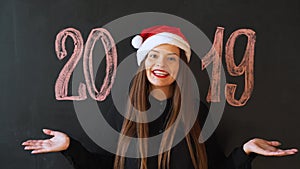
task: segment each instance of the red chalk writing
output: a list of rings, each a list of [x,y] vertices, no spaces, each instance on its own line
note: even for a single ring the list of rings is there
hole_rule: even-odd
[[[86,80],[87,88],[89,93],[92,98],[98,101],[104,101],[108,94],[109,94],[113,84],[114,78],[116,74],[117,64],[117,52],[114,41],[109,32],[105,29],[101,28],[96,28],[98,29],[93,29],[90,34],[87,41],[84,54],[83,66],[84,74]],[[101,39],[104,46],[105,51],[106,55],[106,75],[102,86],[100,91],[98,91],[95,85],[95,82],[93,74],[92,60],[93,54],[92,52],[95,46],[96,41],[98,40]]]
[[[250,97],[254,87],[254,58],[255,36],[255,32],[249,29],[239,29],[231,34],[226,44],[225,57],[226,60],[228,73],[232,76],[240,76],[244,74],[245,76],[244,92],[243,93],[239,100],[235,99],[234,97],[237,85],[235,84],[226,84],[225,93],[226,98],[228,103],[234,106],[244,106]],[[246,49],[242,60],[238,66],[235,64],[234,59],[234,53],[233,51],[235,42],[238,37],[243,35],[247,36],[248,39]]]
[[[64,59],[67,54],[65,47],[66,38],[69,36],[73,39],[74,47],[73,53],[68,61],[61,71],[57,79],[55,86],[55,94],[57,100],[84,100],[87,98],[86,93],[87,88],[91,98],[98,101],[103,101],[109,94],[113,84],[116,73],[117,65],[117,50],[113,38],[107,30],[102,28],[97,28],[92,30],[86,42],[85,49],[83,46],[83,40],[80,32],[73,28],[67,28],[58,33],[55,43],[55,47],[57,56],[60,60]],[[240,98],[236,100],[235,95],[237,85],[227,83],[225,86],[225,96],[228,103],[233,106],[244,106],[251,96],[254,86],[254,60],[255,36],[255,32],[250,29],[240,29],[233,32],[227,41],[225,49],[225,57],[228,73],[232,76],[245,76],[245,80],[244,90]],[[211,49],[202,59],[202,70],[203,70],[212,63],[212,75],[210,81],[210,86],[207,97],[207,102],[220,102],[220,86],[222,62],[223,43],[224,31],[224,27],[217,27],[214,38],[214,41]],[[96,89],[93,73],[93,51],[96,43],[100,38],[105,49],[106,59],[106,76],[99,92],[97,88]],[[79,96],[68,96],[68,91],[69,79],[83,54],[83,68],[85,80],[85,84],[80,82],[78,90]],[[247,36],[247,44],[242,61],[238,66],[235,64],[234,57],[234,45],[239,36]]]
[[[57,100],[84,100],[87,98],[86,93],[86,88],[85,84],[81,83],[80,83],[78,91],[79,95],[80,96],[67,96],[70,77],[82,56],[83,48],[83,40],[80,32],[77,30],[73,28],[67,28],[58,33],[57,37],[56,35],[55,48],[57,57],[61,60],[65,58],[67,55],[67,53],[65,45],[67,37],[70,36],[72,39],[74,43],[74,49],[73,53],[70,58],[61,71],[56,81],[55,88],[55,95]]]
[[[58,33],[55,43],[56,52],[57,56],[60,60],[64,58],[67,54],[65,46],[66,39],[69,35],[73,40],[74,44],[74,49],[73,53],[70,58],[61,71],[57,79],[55,86],[55,95],[57,100],[84,100],[87,98],[86,93],[86,87],[89,93],[92,98],[99,101],[103,101],[107,96],[110,93],[116,73],[117,63],[117,53],[114,41],[110,34],[107,30],[100,28],[92,30],[87,40],[83,60],[83,67],[85,80],[86,84],[82,83],[79,84],[79,88],[78,90],[79,96],[67,96],[68,88],[70,77],[82,56],[83,50],[83,41],[81,33],[77,30],[73,28],[67,28]],[[95,82],[93,74],[92,52],[94,48],[96,41],[101,39],[105,49],[106,57],[106,76],[102,86],[100,92],[96,89]]]

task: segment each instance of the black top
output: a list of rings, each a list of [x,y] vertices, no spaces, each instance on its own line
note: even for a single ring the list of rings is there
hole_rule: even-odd
[[[205,142],[206,152],[207,152],[208,166],[209,169],[251,169],[251,162],[256,155],[252,154],[248,156],[243,150],[242,147],[235,148],[228,157],[225,156],[216,143],[217,143],[213,135]],[[107,155],[92,153],[86,150],[79,142],[72,138],[71,137],[69,149],[62,151],[62,153],[76,169],[113,169],[113,165],[115,156],[114,154],[107,154]],[[186,141],[186,139],[184,139],[171,149],[170,169],[194,169]],[[150,97],[152,105],[158,111],[165,107],[164,111],[160,117],[149,123],[149,136],[154,136],[164,131],[164,130],[169,113],[169,110],[171,106],[171,99],[167,99],[167,102],[158,100],[152,97]],[[124,118],[119,114],[114,106],[112,106],[112,109],[106,117],[107,120],[116,130],[121,131],[122,123]],[[139,169],[139,159],[133,158],[125,158],[125,169]],[[157,169],[157,156],[153,156],[147,158],[148,169]],[[206,117],[208,110],[206,106],[200,101],[200,117]],[[198,119],[202,121],[204,120]]]

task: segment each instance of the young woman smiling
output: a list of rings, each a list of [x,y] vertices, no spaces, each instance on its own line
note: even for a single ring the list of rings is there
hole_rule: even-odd
[[[44,140],[29,140],[24,142],[25,150],[32,150],[33,154],[52,152],[62,152],[75,168],[102,169],[100,168],[119,169],[184,169],[247,169],[251,168],[251,162],[257,154],[268,156],[283,156],[295,154],[298,150],[292,149],[283,150],[276,147],[281,144],[277,141],[269,141],[257,138],[251,140],[239,147],[233,150],[231,154],[226,158],[219,148],[216,141],[212,137],[204,143],[199,143],[198,140],[201,130],[201,124],[198,116],[190,131],[187,126],[191,123],[192,117],[189,115],[200,105],[199,114],[207,113],[207,107],[200,101],[194,105],[195,101],[191,87],[186,64],[190,61],[191,52],[189,44],[179,28],[161,25],[143,30],[140,35],[136,36],[132,42],[134,47],[138,49],[137,54],[137,60],[139,67],[137,73],[132,82],[129,93],[129,97],[126,114],[126,118],[120,116],[116,109],[112,105],[112,111],[110,111],[110,120],[116,122],[114,127],[119,130],[121,134],[119,138],[117,151],[115,154],[105,155],[95,154],[88,151],[77,141],[66,134],[62,132],[45,129],[44,133],[54,137]],[[142,139],[136,144],[141,158],[129,158],[125,156],[128,150],[133,143],[131,138],[145,138],[152,137],[162,133],[158,154],[150,157],[146,155],[152,147],[147,142]],[[155,120],[148,123],[140,122],[147,119],[147,115],[145,111],[152,107],[160,108],[163,102],[167,103],[160,117]],[[176,133],[181,130],[187,132],[184,138],[177,144],[173,148],[172,146]],[[188,117],[177,120],[180,112],[184,113]],[[164,132],[169,128],[171,132]]]

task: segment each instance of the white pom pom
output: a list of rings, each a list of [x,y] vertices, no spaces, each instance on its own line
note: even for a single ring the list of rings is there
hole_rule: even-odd
[[[139,49],[142,44],[143,40],[143,39],[140,35],[137,35],[132,39],[131,43],[134,48]]]

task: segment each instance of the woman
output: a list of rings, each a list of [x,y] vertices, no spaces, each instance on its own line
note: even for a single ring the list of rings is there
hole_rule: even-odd
[[[33,150],[32,153],[62,152],[76,168],[93,168],[130,169],[134,168],[145,169],[159,168],[160,169],[171,168],[220,169],[218,168],[234,169],[238,168],[246,169],[251,168],[251,162],[256,154],[268,156],[284,156],[294,154],[299,150],[295,149],[282,150],[275,147],[281,144],[276,141],[269,141],[257,138],[249,141],[242,146],[235,149],[227,158],[220,152],[213,137],[201,145],[198,140],[201,129],[200,119],[199,116],[194,124],[190,125],[193,118],[191,114],[199,104],[199,103],[193,104],[195,100],[185,64],[190,61],[191,51],[187,40],[178,28],[167,26],[155,26],[144,30],[132,40],[132,45],[137,49],[137,60],[139,67],[138,72],[132,82],[129,94],[129,98],[126,114],[126,118],[117,118],[117,111],[114,106],[109,119],[115,122],[115,126],[122,134],[119,139],[116,155],[108,156],[90,153],[78,142],[61,132],[44,129],[45,134],[53,136],[51,139],[43,140],[29,140],[24,142],[25,150]],[[171,129],[169,132],[163,132],[159,148],[158,152],[156,156],[148,157],[149,147],[147,141],[139,141],[137,145],[140,157],[139,159],[131,158],[125,158],[129,148],[132,143],[130,138],[148,138],[162,133],[165,129]],[[165,100],[167,105],[160,117],[152,122],[146,123],[149,112],[144,113],[152,107],[158,107]],[[175,135],[182,128],[186,134],[185,138],[178,143],[175,147],[172,147]],[[200,102],[200,110],[199,114],[207,113],[207,108]],[[180,112],[185,114],[184,119],[180,116]],[[179,116],[181,120],[176,120]]]

